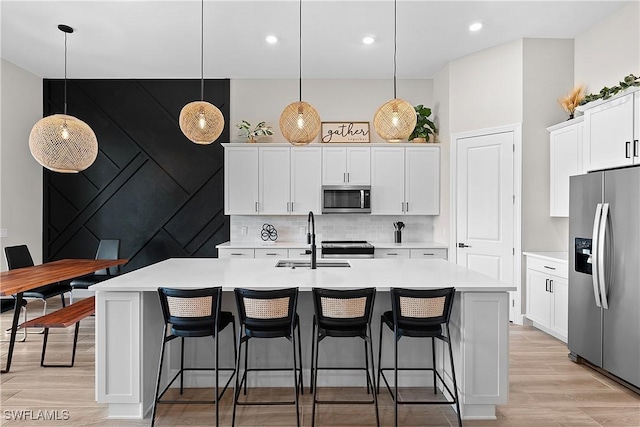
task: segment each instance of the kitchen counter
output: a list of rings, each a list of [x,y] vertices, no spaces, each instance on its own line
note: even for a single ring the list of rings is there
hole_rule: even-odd
[[[506,403],[508,395],[508,291],[516,290],[513,285],[496,280],[447,261],[435,259],[367,259],[349,260],[351,267],[317,268],[275,268],[275,259],[208,259],[182,258],[166,260],[108,280],[92,287],[96,292],[96,394],[98,402],[107,403],[110,418],[143,418],[151,408],[162,334],[163,321],[157,293],[159,286],[182,288],[223,286],[223,309],[235,312],[234,287],[267,288],[299,287],[298,309],[302,336],[303,370],[308,382],[311,339],[309,335],[313,310],[310,289],[315,286],[339,288],[374,287],[378,289],[373,316],[374,344],[376,348],[381,314],[390,309],[389,287],[432,288],[455,286],[457,291],[450,322],[451,334],[463,419],[495,419],[495,405]],[[360,363],[363,351],[360,345],[351,349],[349,341],[329,340],[323,350],[322,358],[330,358],[333,366],[349,367]],[[190,364],[201,366],[210,364],[213,342],[188,339],[186,352]],[[328,375],[319,386],[362,386],[362,373],[336,370],[333,375]],[[283,366],[290,356],[274,343],[260,341],[258,349],[268,355],[263,367]],[[249,386],[287,386],[291,379],[285,375],[253,376],[249,377]],[[233,350],[231,333],[225,330],[220,336],[221,366],[232,365]],[[415,362],[421,359],[429,344],[409,340],[402,343],[404,355]],[[212,386],[212,375],[200,372],[184,378],[186,387]],[[431,382],[428,378],[405,374],[400,381],[400,386],[416,386]],[[445,380],[452,386],[442,347],[438,343],[436,364],[444,370]],[[393,353],[391,334],[384,334],[383,359],[391,362]],[[176,351],[170,351],[166,369],[174,369],[180,364]],[[228,377],[221,374],[221,381]]]
[[[310,245],[303,241],[297,242],[286,241],[266,242],[227,242],[217,245],[216,248],[237,249],[264,248],[274,248],[291,249],[306,248]],[[447,249],[448,245],[440,243],[428,241],[418,242],[405,242],[401,243],[373,241],[371,243],[374,247],[381,248],[400,248],[413,249],[432,248]],[[319,249],[321,246],[321,241],[317,239],[316,244]]]
[[[526,251],[528,252],[523,252],[523,255],[532,257],[544,260],[559,262],[566,264],[568,263],[568,252],[553,252],[549,251],[543,252],[532,252]]]

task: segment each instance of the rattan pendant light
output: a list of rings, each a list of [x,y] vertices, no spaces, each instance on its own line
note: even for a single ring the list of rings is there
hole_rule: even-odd
[[[39,164],[46,168],[55,172],[70,173],[76,173],[84,170],[93,164],[97,156],[98,150],[98,143],[94,131],[84,122],[67,114],[67,34],[73,33],[74,29],[66,25],[60,24],[57,28],[64,33],[65,41],[64,68],[64,114],[57,114],[45,117],[38,121],[31,130],[29,138],[29,147],[32,155]]]
[[[396,98],[396,65],[397,43],[397,1],[394,0],[394,72],[393,76],[394,98],[381,106],[376,112],[374,116],[374,128],[380,137],[389,142],[399,142],[407,139],[415,128],[417,121],[417,117],[414,107],[406,101]]]
[[[320,131],[321,121],[319,114],[313,106],[306,102],[302,101],[302,63],[301,59],[302,51],[302,0],[299,0],[299,101],[290,104],[282,111],[279,121],[279,127],[285,139],[294,145],[306,145],[313,141],[317,136]]]
[[[182,108],[179,118],[179,126],[184,135],[192,142],[198,144],[211,144],[220,136],[224,128],[224,116],[218,108],[209,102],[204,101],[204,69],[203,65],[204,51],[204,0],[201,0],[201,92],[200,101],[194,101],[187,104]]]

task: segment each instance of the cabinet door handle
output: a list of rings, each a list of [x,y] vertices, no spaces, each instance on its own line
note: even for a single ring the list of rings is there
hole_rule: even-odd
[[[549,279],[545,279],[545,292],[549,292]]]
[[[423,256],[433,256],[436,254],[432,253],[423,253]]]
[[[552,293],[553,293],[553,281],[551,278],[549,281],[549,292]]]
[[[633,141],[634,143],[633,151],[634,155],[634,157],[638,157],[638,145],[639,139],[638,141],[637,139]]]
[[[255,212],[258,212],[258,203],[256,200],[255,205]]]
[[[290,202],[291,210],[292,214],[294,211],[294,202]]]
[[[266,253],[267,256],[276,256],[279,254],[275,253]]]
[[[231,253],[232,256],[243,256],[246,254],[240,253]]]
[[[626,141],[625,146],[625,158],[630,158],[630,148],[631,143],[630,141]]]
[[[554,267],[546,266],[545,264],[544,268],[552,270],[556,270],[556,268]]]
[[[409,202],[405,202],[406,204],[406,212],[409,212]]]
[[[388,256],[396,256],[399,254],[395,253],[387,253]]]
[[[350,173],[348,172],[346,173],[347,179],[347,183],[350,182]]]
[[[343,172],[343,182],[345,183],[347,182],[346,173],[347,172]]]

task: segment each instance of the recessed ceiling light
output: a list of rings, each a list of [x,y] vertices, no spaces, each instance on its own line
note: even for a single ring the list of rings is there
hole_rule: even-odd
[[[362,42],[367,45],[373,44],[375,41],[375,37],[373,36],[365,36],[364,38],[363,36]]]
[[[266,41],[270,44],[274,44],[278,42],[278,38],[274,35],[269,35],[266,37]]]
[[[474,22],[476,23],[472,23],[469,27],[469,31],[474,32],[479,31],[481,28],[482,30],[483,24],[480,22]]]

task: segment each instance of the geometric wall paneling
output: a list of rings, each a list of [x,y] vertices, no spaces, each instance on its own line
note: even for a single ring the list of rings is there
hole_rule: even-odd
[[[95,164],[79,174],[59,174],[44,170],[44,227],[43,258],[47,261],[69,257],[93,257],[100,239],[121,239],[121,256],[131,259],[123,271],[130,271],[170,257],[217,257],[216,245],[229,239],[229,217],[223,215],[224,187],[224,152],[219,144],[200,146],[192,143],[179,131],[178,118],[181,107],[199,97],[200,80],[104,80],[91,79],[87,80],[67,80],[69,112],[89,124],[96,134],[100,150]],[[206,80],[205,99],[218,107],[225,117],[229,118],[229,80]],[[44,80],[44,116],[61,111],[64,93],[62,80]],[[219,138],[219,142],[230,141],[228,124]]]

